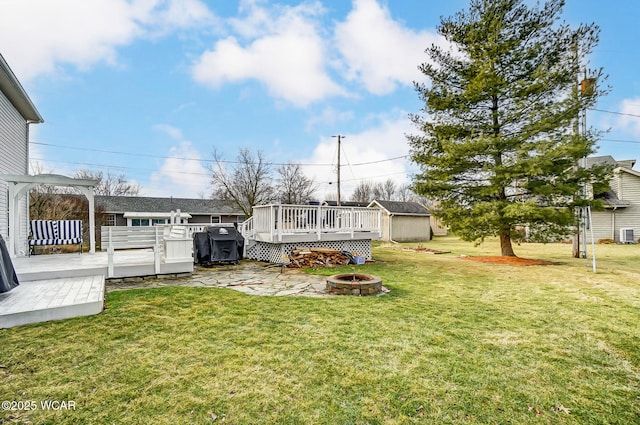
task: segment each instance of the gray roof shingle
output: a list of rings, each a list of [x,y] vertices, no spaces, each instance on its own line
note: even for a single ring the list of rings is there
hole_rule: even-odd
[[[631,206],[629,202],[619,199],[617,195],[612,189],[606,192],[595,196],[595,199],[603,200],[606,206],[613,207],[626,207]]]
[[[172,198],[145,197],[127,196],[96,196],[95,201],[96,205],[102,206],[106,212],[111,213],[140,212],[170,212],[179,209],[184,213],[195,214],[245,215],[244,213],[230,201],[206,199]]]
[[[392,214],[416,215],[425,216],[429,216],[430,214],[428,210],[423,206],[416,202],[387,201],[385,200],[375,200],[371,203],[377,203]]]

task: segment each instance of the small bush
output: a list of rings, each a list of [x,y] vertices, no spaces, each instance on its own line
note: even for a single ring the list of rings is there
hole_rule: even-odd
[[[598,244],[615,244],[615,243],[614,239],[608,238],[598,239]]]

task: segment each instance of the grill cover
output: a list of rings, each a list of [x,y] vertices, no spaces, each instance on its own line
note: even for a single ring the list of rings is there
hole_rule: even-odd
[[[198,263],[202,265],[207,265],[216,263],[231,262],[237,263],[242,258],[242,254],[244,245],[244,239],[234,226],[214,226],[208,227],[206,232],[195,233],[194,238],[194,248],[195,258]]]
[[[0,293],[4,293],[9,291],[15,287],[19,285],[18,279],[8,252],[5,241],[0,234]]]

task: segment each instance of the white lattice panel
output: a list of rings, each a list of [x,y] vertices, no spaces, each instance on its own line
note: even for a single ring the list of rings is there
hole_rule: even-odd
[[[274,263],[281,263],[284,255],[289,255],[292,249],[296,247],[304,247],[329,248],[344,251],[355,252],[359,255],[371,259],[371,240],[346,240],[342,241],[328,241],[306,242],[291,243],[275,244],[263,242],[257,242],[247,250],[247,258],[260,261],[264,261]]]

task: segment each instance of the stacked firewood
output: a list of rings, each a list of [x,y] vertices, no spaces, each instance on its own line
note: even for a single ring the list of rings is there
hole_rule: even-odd
[[[286,266],[292,268],[307,268],[330,267],[341,266],[349,264],[352,260],[352,256],[342,251],[328,248],[317,248],[297,247],[291,250],[289,257],[289,262]]]

